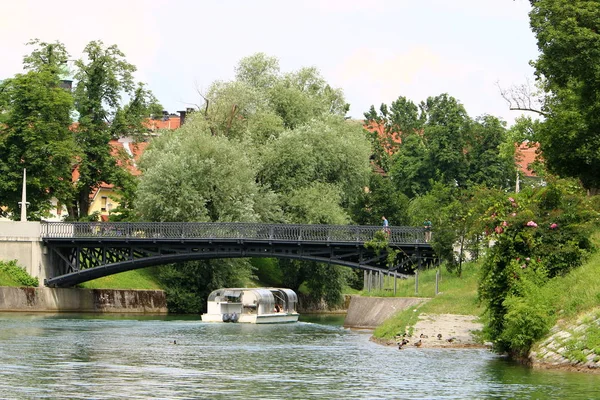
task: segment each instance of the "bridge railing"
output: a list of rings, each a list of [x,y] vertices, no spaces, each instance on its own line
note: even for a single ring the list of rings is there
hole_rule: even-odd
[[[44,222],[42,226],[41,238],[88,238],[92,239],[103,238],[164,239],[248,239],[280,241],[309,242],[358,242],[363,243],[372,239],[376,233],[383,229],[379,226],[277,224],[248,223],[150,222]],[[389,228],[389,243],[396,244],[424,243],[425,233],[423,228],[398,226]]]

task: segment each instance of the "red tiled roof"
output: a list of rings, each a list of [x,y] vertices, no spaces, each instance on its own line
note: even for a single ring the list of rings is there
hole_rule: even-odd
[[[517,166],[524,176],[532,177],[533,176],[537,176],[533,170],[529,169],[529,165],[536,160],[537,153],[539,146],[539,144],[535,142],[524,142],[520,144],[515,144],[516,146],[515,157]]]

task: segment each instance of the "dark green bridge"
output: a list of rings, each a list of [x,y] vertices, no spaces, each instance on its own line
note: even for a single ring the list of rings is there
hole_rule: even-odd
[[[44,282],[49,287],[68,287],[90,280],[130,270],[151,266],[205,259],[257,257],[299,259],[341,265],[368,271],[385,272],[393,271],[411,273],[416,266],[432,262],[435,256],[431,247],[425,240],[425,233],[422,228],[408,227],[390,227],[387,234],[389,247],[400,252],[392,266],[386,264],[387,251],[376,252],[364,246],[366,242],[372,240],[375,234],[383,229],[379,226],[271,224],[253,223],[176,223],[172,222],[148,223],[76,222],[72,223],[48,222],[41,225],[42,240],[49,250],[56,273]]]

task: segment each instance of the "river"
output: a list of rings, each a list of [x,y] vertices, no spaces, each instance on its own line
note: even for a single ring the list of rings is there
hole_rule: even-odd
[[[485,349],[429,349],[384,347],[369,341],[370,333],[343,329],[343,317],[305,317],[297,324],[274,325],[222,324],[202,323],[199,318],[62,314],[56,315],[0,314],[0,399],[59,398],[77,399],[150,398],[173,399],[205,398],[220,399],[511,399],[600,399],[600,376],[569,372],[532,370],[509,362]]]

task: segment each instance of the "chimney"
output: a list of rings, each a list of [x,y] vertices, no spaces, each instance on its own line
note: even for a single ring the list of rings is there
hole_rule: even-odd
[[[185,120],[187,112],[187,111],[178,111],[180,120],[180,126],[183,126],[184,122],[185,124]]]

